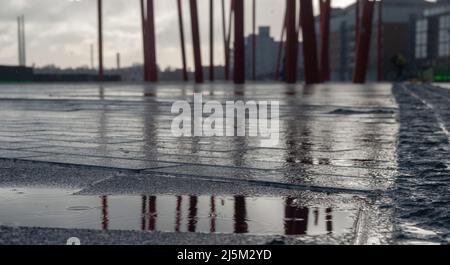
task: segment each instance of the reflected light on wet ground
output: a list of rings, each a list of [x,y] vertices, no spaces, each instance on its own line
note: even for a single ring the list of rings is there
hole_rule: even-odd
[[[337,84],[310,87],[275,84],[250,84],[243,87],[234,87],[228,84],[204,85],[184,85],[166,84],[154,86],[130,85],[109,85],[105,86],[87,85],[41,85],[3,86],[0,93],[2,99],[0,139],[0,157],[36,161],[140,170],[175,167],[163,171],[169,175],[187,172],[202,176],[235,177],[239,179],[362,190],[382,190],[391,187],[396,168],[396,135],[399,127],[395,120],[397,107],[389,85],[378,85],[360,86]],[[202,93],[205,101],[214,100],[224,103],[228,100],[275,100],[280,101],[280,140],[278,145],[272,148],[261,148],[261,137],[174,137],[171,133],[171,121],[176,115],[171,113],[171,103],[180,100],[192,101],[194,92]],[[239,174],[232,173],[238,167]]]
[[[11,195],[11,190],[0,188],[0,196],[7,196],[8,203],[0,202],[0,222],[7,225],[124,230],[199,232],[287,235],[318,235],[358,233],[355,225],[358,221],[361,205],[341,201],[329,195],[359,195],[365,198],[385,192],[393,187],[397,170],[398,107],[389,84],[366,85],[332,84],[313,86],[291,86],[279,83],[249,84],[242,86],[218,83],[213,85],[174,84],[142,85],[47,85],[24,85],[2,86],[0,92],[2,103],[0,110],[0,158],[53,165],[92,167],[104,170],[123,170],[141,175],[133,178],[127,173],[99,179],[80,186],[83,190],[77,195],[57,189],[44,191],[34,190],[24,195]],[[171,122],[176,115],[171,113],[172,103],[179,100],[193,101],[193,92],[202,93],[204,101],[217,101],[223,104],[227,101],[280,101],[280,140],[276,146],[269,148],[261,147],[261,137],[174,137],[171,132]],[[259,192],[261,187],[290,189],[310,194],[316,192],[333,202],[329,205],[313,196],[306,206],[300,198],[279,195],[281,190],[271,191],[269,197]],[[0,187],[28,187],[28,176],[14,179],[6,173],[0,181]],[[31,180],[40,187],[57,186],[61,179],[44,176]],[[219,196],[167,196],[163,194],[215,194]],[[161,183],[153,183],[154,176],[163,176],[171,180],[159,178]],[[247,197],[238,196],[248,190],[256,190]],[[102,197],[105,193],[113,196]]]
[[[207,196],[180,196],[162,195],[154,196],[150,195],[134,196],[82,196],[72,195],[72,191],[65,190],[26,188],[8,189],[0,188],[0,225],[16,226],[118,230],[128,230],[174,232],[225,233],[232,233],[262,235],[321,235],[350,233],[354,226],[358,208],[356,204],[343,207],[303,206],[300,198],[286,197]]]
[[[235,86],[231,84],[216,83],[203,85],[185,84],[163,84],[153,85],[131,84],[72,84],[0,85],[0,188],[0,225],[12,225],[119,230],[187,231],[225,233],[319,235],[337,234],[352,230],[357,244],[372,243],[388,243],[392,234],[404,242],[449,242],[448,188],[450,168],[448,142],[450,85],[440,84],[443,88],[421,85],[368,84],[363,86],[347,84],[329,84],[310,86],[270,83]],[[280,142],[273,148],[262,147],[260,137],[174,137],[171,133],[171,103],[181,100],[192,102],[194,93],[202,93],[204,101],[280,101]],[[87,168],[102,171],[94,176],[76,173]],[[14,191],[10,187],[55,187],[47,190],[29,189]],[[356,194],[364,199],[364,203],[340,199]],[[163,194],[214,194],[218,196],[171,196]],[[63,186],[80,190],[73,196],[74,190],[63,191]],[[394,226],[401,233],[392,233]],[[128,173],[111,174],[123,170]]]

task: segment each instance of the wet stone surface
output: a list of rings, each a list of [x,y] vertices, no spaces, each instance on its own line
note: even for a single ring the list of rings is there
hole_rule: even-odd
[[[448,240],[448,182],[449,89],[432,87],[393,87],[388,84],[360,86],[337,84],[308,87],[277,84],[251,84],[237,87],[222,84],[198,86],[162,84],[157,86],[125,85],[0,85],[0,223],[0,243],[36,243],[39,238],[27,237],[31,234],[47,234],[43,243],[64,242],[64,237],[72,232],[81,236],[86,243],[97,244],[127,243],[120,240],[124,234],[135,239],[134,243],[184,243],[188,242],[219,243],[218,237],[223,237],[223,242],[233,244],[282,242],[288,244],[314,243],[369,244],[426,242],[442,243]],[[172,102],[179,100],[193,101],[193,92],[203,93],[203,101],[214,100],[224,103],[228,100],[278,100],[280,104],[280,142],[272,148],[260,147],[261,139],[252,137],[173,137],[170,131],[171,122],[175,115],[170,112]],[[438,185],[440,193],[431,193]]]
[[[450,127],[450,89],[429,86],[397,85],[394,90],[400,109],[399,121],[401,125],[399,135],[398,155],[399,171],[396,181],[396,190],[394,195],[397,215],[398,213],[396,236],[403,243],[449,243],[450,235],[450,148],[449,144],[450,138],[448,131]]]

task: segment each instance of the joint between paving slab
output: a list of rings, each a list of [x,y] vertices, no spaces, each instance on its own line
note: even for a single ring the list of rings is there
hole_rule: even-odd
[[[243,183],[269,187],[288,189],[295,190],[316,192],[325,193],[348,194],[369,195],[372,197],[377,197],[381,195],[384,191],[376,189],[377,190],[372,190],[350,189],[346,188],[326,187],[311,185],[296,184],[275,182],[258,180],[243,180],[234,178],[222,177],[211,177],[188,174],[170,173],[154,171],[150,172],[160,174],[166,176],[172,176],[183,178],[187,178],[203,180],[212,181],[219,181],[233,183]]]
[[[92,165],[86,165],[70,163],[58,162],[38,161],[30,159],[31,158],[20,158],[22,159],[16,158],[15,159],[3,158],[6,160],[18,161],[22,161],[34,163],[39,163],[53,165],[68,166],[84,168],[101,169],[109,170],[124,171],[136,173],[139,173],[142,169],[119,168],[113,167],[102,166]],[[33,158],[35,157],[30,157]]]

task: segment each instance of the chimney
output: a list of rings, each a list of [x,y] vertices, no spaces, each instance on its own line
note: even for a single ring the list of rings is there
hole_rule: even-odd
[[[18,18],[17,16],[18,30],[18,62],[19,66],[22,66],[22,42],[21,25],[21,20],[20,15]]]
[[[94,46],[92,43],[90,46],[90,61],[91,69],[94,69]]]
[[[25,18],[26,17],[22,16],[22,35],[23,45],[22,43],[23,49],[23,65],[26,66],[26,43],[25,26]]]
[[[25,30],[25,19],[23,15],[17,18],[18,26],[18,56],[19,66],[26,66],[26,49]]]

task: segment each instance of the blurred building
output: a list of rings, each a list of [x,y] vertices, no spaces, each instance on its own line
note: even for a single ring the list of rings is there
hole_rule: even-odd
[[[97,70],[89,68],[87,66],[75,68],[68,68],[64,69],[57,67],[53,65],[50,65],[39,68],[33,68],[34,72],[33,81],[36,82],[94,82],[98,81],[98,74]],[[103,81],[108,82],[116,82],[121,81],[121,77],[118,75],[107,70]]]
[[[259,27],[259,31],[256,35],[256,73],[257,79],[263,79],[266,77],[273,78],[276,62],[277,50],[279,44],[270,35],[270,27]],[[250,34],[245,40],[246,68],[246,78],[250,80],[252,77],[252,68],[253,34]]]
[[[15,82],[32,82],[34,77],[33,70],[32,68],[23,66],[0,66],[0,82],[4,83]]]
[[[450,0],[441,0],[432,7],[425,9],[422,16],[418,17],[415,21],[415,36],[414,40],[415,50],[414,54],[415,62],[419,72],[423,73],[431,69],[434,74],[436,81],[450,81]]]
[[[53,66],[49,66],[42,68],[36,68],[21,66],[0,66],[0,82],[5,83],[35,82],[96,82],[98,78],[97,72],[93,70],[80,68],[74,69],[61,69]],[[104,76],[104,81],[109,82],[114,82],[121,81],[121,76],[110,73]]]
[[[260,26],[256,38],[256,80],[273,80],[277,62],[278,50],[280,46],[280,42],[275,40],[270,34],[270,27],[266,26]],[[246,77],[248,80],[252,80],[253,47],[253,34],[249,34],[245,39],[245,51],[246,57],[245,61],[246,65],[245,69],[246,71]],[[303,79],[303,74],[302,45],[300,42],[298,52],[298,75],[299,80]],[[283,75],[284,55],[284,49],[283,49],[280,60],[280,79]]]
[[[391,62],[393,57],[398,54],[401,54],[409,64],[414,60],[414,38],[415,32],[414,19],[422,14],[424,9],[434,5],[433,3],[422,0],[383,0],[383,20],[382,27],[383,31],[382,46],[382,77],[386,80],[392,80],[395,75],[395,69]],[[334,81],[348,81],[352,79],[355,58],[356,44],[355,46],[356,3],[345,8],[332,10],[330,34],[330,57],[331,79]],[[378,5],[377,3],[374,15],[369,66],[367,77],[370,82],[376,80],[377,74],[376,60],[377,56],[378,12]],[[320,37],[319,25],[320,17],[316,17],[316,23],[317,33]],[[318,43],[320,43],[320,38],[318,37]]]

